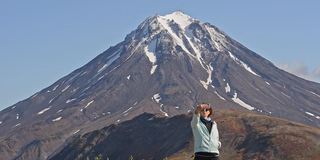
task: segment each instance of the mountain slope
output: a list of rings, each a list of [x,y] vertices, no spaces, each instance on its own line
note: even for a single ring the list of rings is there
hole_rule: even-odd
[[[191,129],[190,127],[191,115],[181,115],[170,118],[160,118],[150,114],[143,114],[131,120],[117,125],[112,125],[102,129],[83,135],[74,137],[72,141],[62,150],[49,160],[57,160],[62,159],[69,160],[86,159],[87,157],[91,159],[101,154],[104,159],[109,158],[115,160],[127,159],[131,156],[136,159],[148,159],[161,160],[165,158],[179,160],[191,159],[193,151],[193,142]],[[320,130],[316,128],[310,127],[304,125],[266,116],[243,112],[228,110],[221,110],[216,113],[216,120],[219,130],[222,143],[221,156],[221,160],[252,159],[267,159],[282,160],[286,159],[295,160],[311,160],[320,158],[320,143],[318,140],[320,137]]]
[[[21,155],[30,155],[31,151],[41,157],[46,157],[60,148],[64,141],[75,134],[81,134],[131,119],[145,112],[171,117],[176,115],[189,113],[197,103],[204,101],[211,103],[216,109],[229,108],[245,110],[287,119],[320,128],[320,84],[302,79],[277,68],[270,62],[237,42],[216,27],[208,23],[203,23],[181,12],[175,12],[164,16],[153,16],[148,18],[118,44],[109,48],[85,65],[62,78],[50,86],[38,92],[32,96],[5,109],[0,112],[0,149],[1,159],[12,159]]]

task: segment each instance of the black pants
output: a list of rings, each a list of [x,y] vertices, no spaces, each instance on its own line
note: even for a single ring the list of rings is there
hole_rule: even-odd
[[[219,160],[219,155],[216,153],[201,152],[196,152],[195,155],[194,160]]]

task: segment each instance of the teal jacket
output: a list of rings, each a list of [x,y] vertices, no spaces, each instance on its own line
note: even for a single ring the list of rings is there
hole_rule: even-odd
[[[193,114],[191,125],[194,138],[194,152],[206,152],[215,153],[219,154],[219,150],[217,150],[221,147],[221,143],[219,140],[219,135],[217,127],[217,125],[213,120],[212,130],[211,128],[211,134],[206,127],[200,120],[200,114]]]

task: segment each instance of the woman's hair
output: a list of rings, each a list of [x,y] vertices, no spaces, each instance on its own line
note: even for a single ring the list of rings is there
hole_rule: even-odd
[[[207,116],[210,117],[213,113],[213,109],[211,107],[209,108],[210,114]]]

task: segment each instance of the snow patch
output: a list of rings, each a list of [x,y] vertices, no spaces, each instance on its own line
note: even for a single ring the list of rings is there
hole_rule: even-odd
[[[103,79],[105,75],[104,75],[100,77],[99,76],[98,81],[102,79],[102,77]]]
[[[270,86],[270,83],[266,81],[265,82],[266,84]]]
[[[305,91],[307,91],[314,95],[318,97],[320,97],[320,95],[317,94],[311,91],[307,90]]]
[[[58,118],[51,120],[54,122],[58,121],[62,119],[62,117],[58,117]]]
[[[306,111],[305,113],[310,116],[311,116],[317,119],[320,119],[320,116],[318,115],[313,114],[315,113],[308,112]]]
[[[221,99],[224,100],[226,99],[224,98],[216,91],[213,92]]]
[[[65,102],[68,103],[69,103],[76,100],[76,98],[72,99],[69,99]]]
[[[171,21],[172,20],[176,23],[183,29],[184,29],[194,21],[195,20],[191,17],[187,15],[180,11],[175,11],[177,12],[174,12],[170,14],[168,14],[164,16],[163,17]]]
[[[117,59],[120,57],[120,52],[121,54],[120,50],[121,52],[122,47],[118,47],[120,48],[113,53],[113,54],[109,56],[107,61],[106,64],[105,64],[98,70],[98,74],[102,72],[104,70],[110,65]]]
[[[16,108],[16,106],[14,106],[10,109],[12,109]]]
[[[160,111],[167,117],[169,117],[168,113],[164,111],[163,110],[163,104],[160,104]]]
[[[176,109],[179,109],[179,106],[175,106]]]
[[[157,58],[156,60],[156,55],[155,53],[156,49],[156,45],[157,41],[156,40],[152,40],[149,45],[147,45],[144,49],[145,53],[149,60],[152,64],[152,67],[150,72],[152,75],[155,71],[157,67],[156,63],[155,65]]]
[[[131,54],[127,57],[125,61],[126,61],[131,58],[131,57],[135,52],[141,45],[141,44],[145,42],[146,38],[143,38],[136,46],[135,44],[135,48],[131,51]],[[130,47],[133,45],[128,46]],[[132,44],[132,43],[131,42],[131,44]]]
[[[86,106],[83,108],[86,108],[94,102],[94,100],[93,100],[89,102],[88,102]]]
[[[292,98],[290,96],[282,92],[280,93],[282,94],[288,98]]]
[[[57,113],[59,113],[63,111],[63,109],[61,109],[56,112]]]
[[[80,130],[79,128],[78,131],[77,129],[74,133],[73,131],[73,135],[78,133]]]
[[[53,97],[49,102],[49,105],[54,99]]]
[[[36,97],[38,94],[37,92],[36,94],[35,94],[31,97],[32,99]]]
[[[131,75],[129,75],[128,74],[127,79],[130,80]]]
[[[55,91],[58,87],[60,85],[56,85],[53,89],[52,91]]]
[[[314,114],[309,112],[304,112],[307,114],[314,117],[315,115]]]
[[[19,114],[16,114],[16,119],[19,119],[20,118]]]
[[[148,45],[144,48],[145,50],[145,52],[148,58],[151,63],[155,63],[156,61],[156,57],[155,53],[156,47],[156,40],[152,40],[149,45]]]
[[[205,82],[201,80],[200,81],[203,86],[206,90],[208,90],[208,86],[212,83],[212,78],[211,80],[212,74],[213,69],[211,65],[206,66],[210,69],[206,69],[207,73],[208,73],[208,77],[206,82]],[[212,84],[211,86],[214,88],[214,87]]]
[[[98,73],[102,72],[107,66],[107,64],[104,64],[98,71]]]
[[[181,38],[176,35],[172,30],[168,23],[169,21],[166,17],[160,16],[159,15],[158,20],[164,29],[166,29],[168,32],[172,37],[174,41],[175,43],[176,41],[176,44],[180,46],[185,52],[194,57],[195,56],[191,54],[186,47],[183,42]]]
[[[213,40],[215,48],[219,51],[222,51],[222,47],[215,41]]]
[[[66,86],[61,92],[63,92],[67,90],[70,86],[70,85]]]
[[[255,108],[251,106],[248,104],[247,104],[237,97],[237,94],[236,91],[232,99],[234,102],[240,105],[249,110],[251,110],[255,109]]]
[[[158,104],[160,102],[161,98],[160,94],[158,93],[152,96],[154,97],[152,97]]]
[[[44,109],[37,113],[39,115],[40,115],[49,110],[51,107],[48,107]]]
[[[68,79],[66,83],[70,83],[70,82],[81,74],[81,72],[79,72],[77,73],[70,78]]]
[[[17,127],[21,125],[21,123],[19,123],[14,126],[13,127],[13,128]]]
[[[0,125],[4,122],[0,121]]]
[[[202,54],[201,56],[201,51],[194,45],[191,38],[189,37],[194,37],[189,29],[188,31],[187,29],[185,36],[186,34],[186,39],[187,39],[191,47],[195,53],[196,55],[197,60],[198,60],[202,67],[206,70],[208,70],[207,68],[208,66],[205,67],[205,65],[203,61]]]
[[[80,88],[76,88],[71,91],[74,92],[78,90]]]
[[[160,94],[159,93],[155,94],[152,98],[154,100],[158,103],[160,103],[160,109],[161,112],[167,117],[168,117],[168,112],[167,114],[164,110],[163,112],[163,104],[161,104],[160,102],[161,98]]]
[[[187,36],[185,36],[194,52],[195,52],[196,56],[197,59],[202,67],[203,68],[205,69],[208,74],[208,77],[206,82],[205,82],[201,80],[200,81],[200,82],[204,87],[207,91],[208,89],[208,85],[209,87],[210,83],[212,83],[211,77],[213,69],[211,65],[206,65],[201,54],[201,51],[196,47],[198,46],[194,45],[192,40],[196,40],[192,34],[193,33],[189,30],[186,30],[185,35]],[[193,39],[189,38],[192,37]]]
[[[227,93],[231,91],[231,89],[228,83],[227,82],[225,89],[226,93]]]
[[[236,57],[229,51],[228,51],[230,56],[235,62],[239,64],[243,67],[248,71],[253,74],[259,77],[262,77],[256,73],[245,63]]]
[[[158,65],[153,65],[150,71],[150,72],[152,75],[155,71]]]
[[[81,91],[83,92],[89,89],[91,86],[86,87],[84,90]]]
[[[133,108],[134,107],[131,107],[129,108],[125,111],[122,113],[125,114]]]
[[[88,73],[86,72],[88,71],[85,71],[79,76],[82,76]]]
[[[206,25],[205,27],[209,33],[210,34],[210,38],[213,43],[213,46],[219,51],[223,51],[223,47],[225,47],[220,43],[224,43],[222,42],[225,41],[225,36],[217,31],[215,30],[216,29]]]

